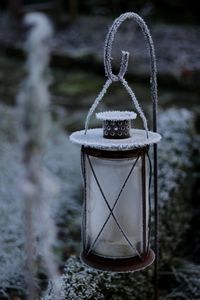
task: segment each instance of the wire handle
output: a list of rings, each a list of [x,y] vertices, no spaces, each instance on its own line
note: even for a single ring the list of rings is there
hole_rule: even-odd
[[[146,132],[148,139],[148,129],[147,120],[143,111],[134,93],[128,83],[124,77],[127,70],[129,58],[129,52],[125,51],[122,51],[122,55],[120,69],[117,75],[113,74],[112,69],[111,59],[112,51],[112,47],[115,35],[123,22],[128,19],[134,19],[138,24],[140,26],[143,33],[146,44],[149,51],[150,57],[150,74],[151,98],[153,106],[153,129],[156,133],[157,127],[157,122],[156,118],[157,110],[157,73],[155,51],[153,41],[149,30],[146,24],[142,18],[137,14],[132,12],[128,12],[121,15],[115,20],[110,28],[105,41],[104,56],[104,64],[106,76],[108,77],[101,91],[90,108],[86,118],[85,125],[85,135],[88,129],[90,120],[94,112],[99,104],[106,93],[112,82],[120,81],[130,96],[136,109],[142,120],[144,128]]]

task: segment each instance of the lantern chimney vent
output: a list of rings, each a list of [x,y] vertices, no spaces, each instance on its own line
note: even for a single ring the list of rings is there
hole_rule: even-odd
[[[105,112],[97,113],[96,115],[97,119],[99,119],[103,121],[103,134],[104,138],[111,139],[120,139],[129,138],[131,135],[131,120],[135,119],[137,115],[136,113],[129,111],[107,111]]]

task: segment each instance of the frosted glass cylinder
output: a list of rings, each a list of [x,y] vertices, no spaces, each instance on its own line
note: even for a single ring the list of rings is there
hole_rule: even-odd
[[[98,256],[110,258],[127,258],[139,256],[146,254],[148,239],[148,224],[149,214],[148,191],[148,176],[146,158],[146,154],[144,153],[138,157],[134,153],[132,157],[125,157],[124,153],[122,158],[114,158],[98,157],[87,154],[85,158],[86,182],[86,204],[85,211],[86,215],[85,222],[85,238],[87,250]]]

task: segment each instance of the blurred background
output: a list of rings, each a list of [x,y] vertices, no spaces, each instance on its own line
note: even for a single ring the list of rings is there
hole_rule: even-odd
[[[45,156],[45,167],[58,179],[60,191],[56,199],[57,205],[53,209],[58,230],[55,252],[61,273],[67,260],[72,255],[79,256],[81,236],[80,232],[82,195],[79,155],[79,149],[68,143],[68,134],[75,130],[82,129],[87,112],[105,82],[103,59],[104,41],[109,27],[116,16],[128,11],[136,12],[146,21],[152,34],[157,58],[159,102],[159,130],[163,136],[159,157],[160,222],[161,258],[160,289],[161,299],[200,299],[200,266],[200,228],[199,223],[200,215],[199,192],[200,176],[199,142],[200,122],[200,18],[197,0],[151,0],[114,0],[110,1],[102,0],[51,0],[0,0],[0,167],[0,212],[11,216],[0,223],[0,231],[4,232],[12,226],[17,227],[19,215],[14,212],[20,209],[20,199],[16,200],[17,191],[13,183],[20,169],[18,152],[20,148],[18,138],[20,131],[19,121],[16,116],[17,96],[22,82],[26,75],[25,65],[26,57],[23,48],[28,32],[23,22],[24,15],[30,12],[42,12],[49,17],[53,25],[54,33],[51,45],[52,52],[50,64],[51,82],[50,90],[51,96],[49,109],[52,121],[52,128]],[[113,73],[118,72],[121,58],[121,50],[130,51],[130,59],[126,78],[133,89],[151,124],[151,108],[149,78],[149,57],[141,31],[133,21],[128,21],[121,26],[114,42],[113,53]],[[14,262],[9,264],[7,273],[2,271],[6,269],[3,246],[0,252],[0,299],[26,299],[26,289],[23,282],[23,272],[19,268],[22,259],[19,253],[21,248],[16,243],[17,235],[6,241],[6,233],[0,238],[8,247],[11,254],[9,259]],[[131,294],[135,288],[134,283],[128,276],[114,278],[115,290],[111,285],[102,293],[107,293],[102,299],[138,299],[150,299],[150,295],[145,290],[145,282],[141,289],[137,287],[138,295]],[[98,110],[113,109],[133,109],[129,96],[119,83],[113,83]],[[47,276],[44,268],[39,266],[38,276],[41,289],[45,290],[47,286]],[[94,299],[82,294],[77,298],[68,299]],[[90,127],[100,125],[93,117]],[[8,199],[9,205],[5,207],[5,199]],[[136,125],[141,127],[142,123],[138,120]],[[18,206],[12,206],[18,200]],[[77,262],[70,261],[69,265]],[[21,236],[20,229],[17,234]]]
[[[199,71],[200,67],[199,38],[199,16],[196,1],[172,1],[168,0],[158,1],[130,1],[126,0],[100,1],[80,1],[76,0],[66,1],[41,1],[37,0],[27,1],[0,1],[0,13],[1,17],[0,24],[0,44],[2,56],[1,71],[6,73],[2,80],[9,80],[9,89],[6,81],[2,82],[0,91],[2,100],[5,99],[7,103],[15,103],[13,92],[22,78],[23,55],[22,46],[26,35],[22,22],[23,14],[32,11],[41,11],[48,14],[54,25],[55,34],[52,44],[52,59],[51,64],[53,68],[54,82],[52,86],[53,103],[62,105],[71,110],[75,104],[75,113],[87,109],[89,105],[104,81],[103,54],[104,40],[109,26],[113,18],[126,11],[135,11],[143,17],[149,25],[155,45],[157,57],[159,88],[159,101],[161,107],[175,105],[187,107],[198,105],[199,95]],[[131,57],[127,75],[130,80],[134,79],[134,88],[139,98],[148,103],[149,93],[149,72],[148,55],[139,28],[132,22],[126,22],[122,26],[120,31],[116,37],[113,53],[113,65],[114,71],[118,70],[122,48],[131,52]],[[120,94],[124,91],[117,85],[105,103],[111,102],[120,104]],[[10,72],[10,67],[12,71],[8,79],[6,72]],[[70,100],[76,96],[76,103]],[[115,89],[119,95],[116,100]]]

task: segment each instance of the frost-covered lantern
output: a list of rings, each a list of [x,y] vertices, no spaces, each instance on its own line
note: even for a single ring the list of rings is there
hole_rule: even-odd
[[[108,78],[102,90],[89,111],[86,121],[84,130],[74,132],[70,137],[71,141],[81,145],[81,158],[84,183],[84,199],[82,232],[83,240],[83,250],[81,254],[82,261],[88,265],[98,269],[120,272],[142,270],[154,261],[155,255],[150,246],[150,223],[151,207],[149,190],[150,186],[152,171],[149,153],[150,145],[155,145],[161,138],[154,128],[154,132],[148,130],[146,118],[133,92],[124,77],[128,63],[128,52],[122,52],[122,61],[120,70],[118,75],[113,75],[110,61],[112,45],[115,33],[122,22],[127,18],[133,17],[142,26],[148,41],[151,37],[144,22],[137,14],[127,12],[115,20],[107,36],[104,56],[105,67]],[[131,98],[138,114],[142,118],[144,129],[136,129],[134,123],[137,114],[133,111],[108,111],[96,113],[96,117],[102,124],[101,128],[88,129],[89,121],[97,106],[113,81],[121,81]],[[151,82],[154,113],[154,127],[156,124],[156,103],[157,99],[156,80],[156,73],[153,73]],[[155,69],[154,50],[152,41],[150,41],[151,57],[151,66]],[[156,155],[156,146],[154,151]]]

